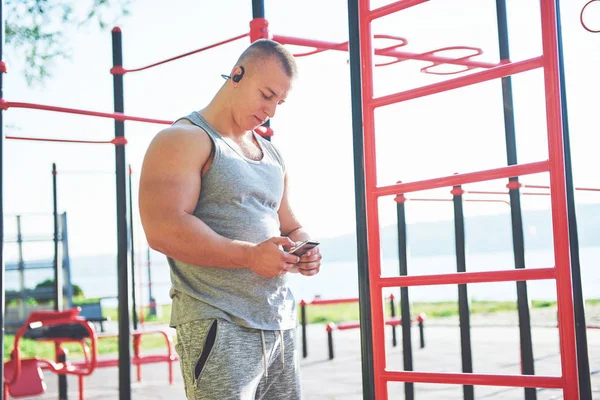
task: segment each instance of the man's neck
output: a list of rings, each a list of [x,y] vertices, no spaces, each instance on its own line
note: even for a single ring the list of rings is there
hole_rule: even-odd
[[[238,139],[246,135],[248,132],[238,126],[233,117],[230,107],[217,95],[204,109],[200,110],[200,113],[204,119],[222,135],[234,139]]]

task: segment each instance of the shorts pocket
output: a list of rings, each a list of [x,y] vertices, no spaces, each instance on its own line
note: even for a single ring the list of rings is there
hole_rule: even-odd
[[[204,370],[207,363],[208,359],[211,354],[216,341],[218,325],[218,321],[214,320],[207,334],[203,348],[198,360],[196,363],[194,370],[194,377],[197,383],[201,375]]]

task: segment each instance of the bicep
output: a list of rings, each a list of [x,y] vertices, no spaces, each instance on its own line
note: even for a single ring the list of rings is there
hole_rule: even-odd
[[[200,171],[202,166],[203,153],[211,151],[199,146],[193,146],[189,137],[184,134],[168,134],[158,134],[149,147],[145,156],[140,179],[139,204],[142,223],[151,229],[161,221],[185,213],[191,214],[196,206],[200,191],[201,177]]]

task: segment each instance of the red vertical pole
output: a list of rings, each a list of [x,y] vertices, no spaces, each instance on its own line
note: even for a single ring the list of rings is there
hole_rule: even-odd
[[[550,185],[552,204],[552,218],[554,242],[559,333],[560,337],[561,364],[562,374],[565,386],[564,393],[566,399],[579,399],[578,377],[576,357],[575,331],[574,322],[574,311],[570,267],[569,244],[566,198],[566,180],[564,166],[564,153],[561,116],[560,87],[558,64],[558,53],[556,7],[555,0],[541,0],[541,18],[545,89],[548,138]]]
[[[367,17],[370,11],[370,0],[360,0],[360,41],[362,64],[363,103],[364,143],[365,173],[369,268],[370,278],[370,295],[372,311],[372,324],[375,397],[379,399],[388,399],[387,382],[380,377],[385,368],[385,345],[383,304],[381,290],[378,285],[381,278],[380,242],[378,205],[378,199],[375,193],[377,181],[375,132],[373,100],[374,93],[373,86],[373,49],[370,19]]]

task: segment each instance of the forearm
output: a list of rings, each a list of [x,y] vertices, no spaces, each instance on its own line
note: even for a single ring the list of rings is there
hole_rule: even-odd
[[[150,244],[153,248],[169,257],[182,262],[198,266],[205,266],[225,268],[248,268],[251,249],[255,246],[251,243],[229,239],[216,233],[200,219],[186,213],[176,218],[170,218],[167,222],[163,222],[156,231]]]
[[[298,228],[290,232],[289,234],[285,235],[295,242],[299,242],[309,240],[311,239],[310,235],[301,227]]]

